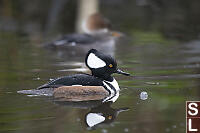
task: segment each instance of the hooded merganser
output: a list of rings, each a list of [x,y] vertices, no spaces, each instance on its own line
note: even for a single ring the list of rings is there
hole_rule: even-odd
[[[117,64],[116,62],[111,56],[103,54],[95,49],[92,49],[88,51],[88,52],[85,59],[86,66],[91,70],[92,74],[93,75],[85,74],[78,74],[70,76],[66,76],[58,78],[47,83],[37,88],[37,89],[54,88],[58,88],[64,86],[71,86],[73,89],[80,89],[80,85],[81,86],[84,87],[91,86],[101,87],[107,91],[110,95],[103,100],[106,101],[110,101],[115,102],[119,95],[119,91],[120,89],[117,81],[110,75],[114,73],[122,74],[127,76],[131,74],[124,72],[119,69],[117,69]],[[79,86],[79,87],[76,88],[76,86]]]
[[[82,28],[84,32],[83,34],[71,34],[65,35],[59,39],[50,43],[45,44],[44,46],[51,46],[55,47],[64,46],[75,46],[81,44],[85,45],[90,44],[97,44],[101,43],[102,44],[109,41],[114,42],[112,41],[119,37],[123,34],[115,31],[110,31],[110,26],[111,28],[110,22],[100,14],[99,13],[95,13],[91,15],[82,23]]]

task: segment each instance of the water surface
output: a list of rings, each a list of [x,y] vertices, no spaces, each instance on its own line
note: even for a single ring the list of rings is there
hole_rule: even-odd
[[[178,133],[185,133],[185,100],[199,100],[200,58],[200,48],[198,40],[183,43],[168,40],[164,42],[160,41],[151,42],[147,40],[134,40],[127,43],[121,43],[116,45],[114,53],[118,63],[118,67],[132,74],[133,78],[120,75],[114,74],[121,88],[120,96],[117,101],[110,106],[109,110],[124,108],[129,109],[118,114],[114,120],[90,130],[85,122],[85,115],[93,109],[89,108],[71,107],[73,106],[59,104],[55,102],[49,97],[29,97],[16,92],[24,89],[33,89],[48,81],[52,78],[78,73],[85,72],[84,60],[84,56],[66,54],[71,51],[64,51],[43,49],[39,47],[27,37],[21,36],[14,34],[3,34],[1,39],[0,58],[0,132],[6,133],[11,132],[21,133],[26,132],[32,133],[57,132],[61,133],[68,132],[97,132],[102,133],[113,132],[117,133],[128,132],[153,133],[161,133],[165,132]],[[140,99],[140,92],[147,92],[148,98],[145,100]]]

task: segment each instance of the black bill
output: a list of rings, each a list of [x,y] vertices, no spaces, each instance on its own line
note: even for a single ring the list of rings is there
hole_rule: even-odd
[[[116,73],[128,76],[130,76],[130,74],[122,71],[123,70],[118,69],[117,68]]]

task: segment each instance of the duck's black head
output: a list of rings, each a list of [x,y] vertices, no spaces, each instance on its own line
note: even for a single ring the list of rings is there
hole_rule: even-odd
[[[85,62],[88,68],[92,71],[92,75],[96,77],[98,77],[108,81],[112,81],[112,79],[111,74],[115,73],[122,74],[128,76],[129,74],[122,71],[117,68],[117,64],[116,60],[111,57],[112,56],[106,55],[100,52],[95,49],[90,49],[92,50],[89,50],[86,56]]]

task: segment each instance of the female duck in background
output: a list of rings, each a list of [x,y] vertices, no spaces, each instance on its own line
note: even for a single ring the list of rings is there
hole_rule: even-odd
[[[123,36],[123,34],[119,32],[110,30],[111,26],[110,22],[100,14],[98,13],[97,13],[90,15],[82,24],[82,28],[84,32],[85,33],[77,33],[65,35],[59,39],[55,41],[48,43],[47,43],[43,46],[47,47],[56,48],[58,49],[61,48],[70,49],[67,51],[70,51],[74,53],[78,53],[79,54],[83,52],[83,54],[87,53],[88,50],[92,48],[95,48],[105,52],[105,53],[110,54],[113,56],[114,54],[115,45],[118,39]]]

